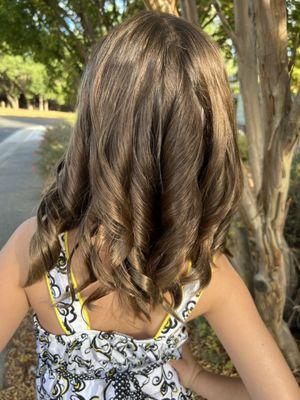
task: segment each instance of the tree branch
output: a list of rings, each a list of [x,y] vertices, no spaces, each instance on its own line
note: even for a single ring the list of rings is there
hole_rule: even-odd
[[[100,22],[102,18],[101,10],[101,6],[99,0],[93,0],[96,7],[98,11],[99,17]]]
[[[232,41],[237,50],[238,48],[238,39],[235,33],[230,26],[226,18],[221,9],[221,6],[219,1],[217,0],[212,0],[211,4],[212,3],[216,11],[216,12],[220,19],[222,23],[224,30],[229,37]]]
[[[204,23],[201,27],[203,29],[213,21],[217,14],[216,12],[209,20]]]
[[[86,50],[81,42],[70,28],[67,23],[64,17],[70,18],[71,19],[64,9],[59,5],[52,1],[50,6],[48,1],[43,0],[44,4],[53,12],[63,28],[67,31],[72,38],[74,44],[83,60],[85,60],[86,54]]]
[[[93,24],[91,20],[85,11],[85,7],[82,1],[83,0],[79,0],[78,3],[78,7],[73,3],[74,10],[80,18],[84,33],[84,36],[88,39],[87,43],[90,45],[94,42],[95,38],[95,32]]]

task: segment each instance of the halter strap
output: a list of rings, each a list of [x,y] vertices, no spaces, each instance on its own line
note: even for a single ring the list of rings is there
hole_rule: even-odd
[[[203,293],[206,288],[201,288],[201,283],[198,279],[198,281],[194,281],[184,286],[182,302],[176,310],[177,312],[183,320],[186,320],[191,313],[195,307],[199,299]],[[212,262],[210,265],[211,272],[213,275],[214,270],[213,266],[216,258],[216,254],[214,254],[212,258]],[[192,266],[190,263],[188,273],[190,272]]]
[[[203,293],[205,289],[201,287],[201,281],[193,281],[183,286],[183,293],[182,300],[179,306],[175,309],[176,313],[180,316],[182,320],[186,321],[188,317],[191,313],[195,307],[199,299]],[[167,334],[171,330],[172,330],[180,324],[182,325],[181,321],[180,321],[171,314],[169,313],[166,317],[160,329],[155,336],[154,339],[159,340],[163,336]],[[189,262],[187,275],[190,273],[192,266],[191,260]],[[216,256],[215,254],[212,258],[213,264],[215,260]],[[210,263],[212,273],[215,272]]]
[[[53,303],[57,302],[65,293],[70,293],[70,287],[67,272],[67,260],[69,256],[68,248],[66,240],[67,236],[66,237],[67,232],[64,232],[57,235],[61,246],[61,250],[56,264],[54,268],[47,272],[45,276],[51,299]],[[55,306],[55,311],[59,322],[65,334],[72,334],[78,331],[90,329],[88,316],[85,309],[82,308],[83,300],[78,292],[73,303],[70,296],[60,302],[65,305],[65,307]],[[73,273],[71,270],[71,278],[75,289],[78,286]]]

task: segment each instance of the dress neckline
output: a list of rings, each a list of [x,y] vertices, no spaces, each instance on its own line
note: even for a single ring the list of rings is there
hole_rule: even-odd
[[[93,329],[80,330],[73,333],[56,334],[45,329],[41,324],[38,318],[36,313],[33,313],[33,317],[34,323],[39,329],[41,331],[49,337],[58,339],[60,338],[73,339],[78,336],[85,334],[93,336],[101,335],[102,336],[106,336],[111,338],[116,337],[129,339],[130,341],[138,343],[148,343],[159,342],[165,336],[158,336],[157,338],[151,337],[152,338],[139,339],[127,334],[116,331],[105,331]],[[174,316],[170,315],[170,319]]]

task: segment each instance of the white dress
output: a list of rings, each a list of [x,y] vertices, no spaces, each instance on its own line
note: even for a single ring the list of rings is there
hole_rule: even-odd
[[[56,314],[65,334],[53,334],[46,331],[40,324],[36,315],[33,315],[37,347],[38,361],[36,373],[36,392],[37,400],[110,400],[114,399],[127,400],[148,400],[152,399],[169,400],[185,400],[194,398],[192,392],[181,385],[175,369],[167,362],[171,359],[181,359],[181,347],[188,337],[186,326],[169,314],[154,337],[147,339],[136,339],[123,333],[115,332],[111,333],[90,329],[87,312],[81,313],[82,297],[78,295],[75,302],[66,299],[67,308],[55,308]],[[69,251],[66,238],[68,232],[64,232],[59,235],[61,250],[56,266],[45,276],[48,286],[52,301],[58,299],[65,290],[69,290],[66,268]],[[182,318],[186,319],[195,306],[198,299],[202,293],[199,282],[194,282],[184,286],[183,302],[176,310]],[[73,284],[77,285],[72,274]]]

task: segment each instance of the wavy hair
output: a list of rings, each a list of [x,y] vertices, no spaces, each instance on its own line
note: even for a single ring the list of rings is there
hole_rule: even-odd
[[[176,309],[182,300],[182,286],[199,279],[203,288],[210,282],[212,257],[219,251],[226,251],[225,240],[232,217],[236,211],[243,189],[242,169],[238,149],[234,105],[222,56],[218,47],[200,27],[181,18],[164,12],[144,10],[114,27],[92,47],[81,80],[76,104],[77,116],[66,151],[57,164],[50,183],[43,193],[37,212],[37,229],[30,242],[30,270],[26,287],[42,278],[45,272],[53,268],[59,254],[58,233],[78,227],[76,243],[69,257],[68,272],[70,278],[70,262],[76,248],[80,247],[89,278],[76,289],[69,278],[72,297],[93,282],[99,281],[98,287],[85,301],[85,306],[92,307],[95,300],[115,290],[123,307],[128,307],[140,318],[150,320],[151,309],[159,304],[178,319]],[[193,267],[189,275],[182,274],[183,267],[189,260]],[[165,296],[168,291],[173,301],[168,301]],[[104,248],[107,258],[100,257]]]

